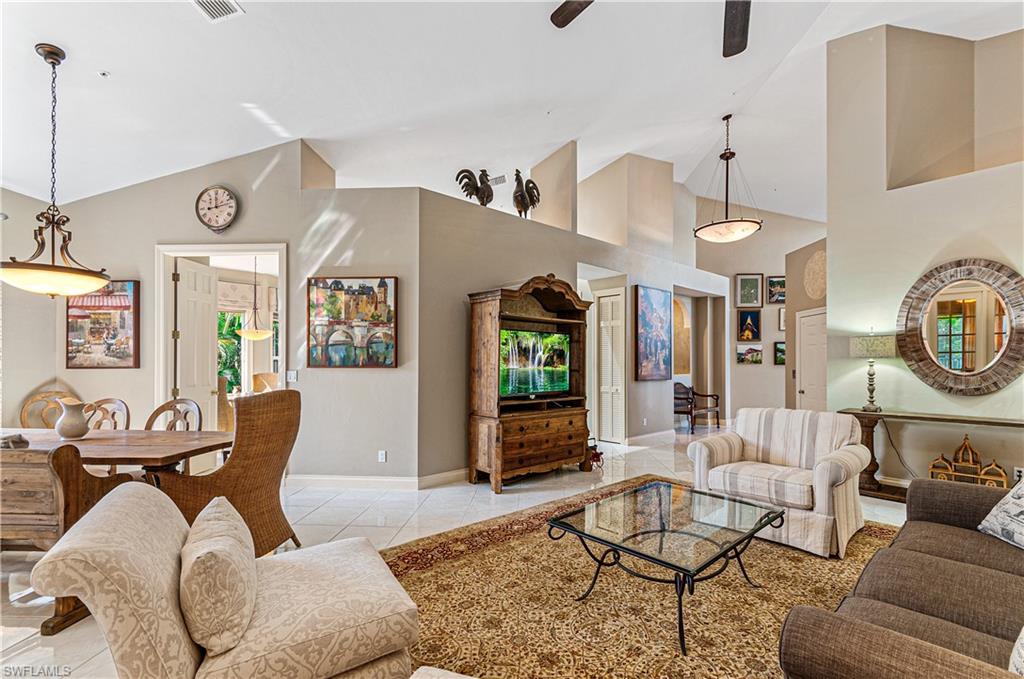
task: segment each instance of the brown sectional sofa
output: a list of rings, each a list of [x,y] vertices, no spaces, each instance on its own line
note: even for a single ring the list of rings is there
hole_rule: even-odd
[[[794,607],[784,623],[780,640],[780,665],[790,679],[854,678],[858,679],[960,677],[1007,679],[1014,676],[1007,669],[1014,642],[1024,626],[1024,550],[977,531],[977,526],[1007,490],[942,481],[914,480],[907,493],[907,522],[890,546],[874,554],[854,588],[834,613],[805,606]]]

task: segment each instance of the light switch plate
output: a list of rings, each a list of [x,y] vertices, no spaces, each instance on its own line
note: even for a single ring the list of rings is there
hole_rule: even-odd
[[[286,382],[291,383],[297,382],[297,370],[286,370]]]
[[[378,460],[377,458],[378,463],[387,463],[387,450],[378,450]]]

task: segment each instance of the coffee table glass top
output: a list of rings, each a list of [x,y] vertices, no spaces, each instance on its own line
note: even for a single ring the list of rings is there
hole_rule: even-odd
[[[549,519],[551,526],[679,571],[696,574],[715,562],[731,549],[783,516],[784,510],[777,507],[696,490],[680,484],[656,481],[586,505],[580,509]]]

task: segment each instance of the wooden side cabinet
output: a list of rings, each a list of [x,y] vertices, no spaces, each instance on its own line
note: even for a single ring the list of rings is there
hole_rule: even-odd
[[[586,312],[591,303],[580,298],[569,284],[550,275],[532,278],[517,289],[498,289],[470,295],[471,309],[469,448],[469,481],[475,483],[481,473],[487,474],[493,491],[500,494],[503,480],[526,474],[548,471],[569,464],[576,464],[582,471],[591,471],[588,443],[585,373],[586,339]],[[502,329],[565,333],[569,339],[568,389],[556,392],[527,395],[501,395],[501,333]]]

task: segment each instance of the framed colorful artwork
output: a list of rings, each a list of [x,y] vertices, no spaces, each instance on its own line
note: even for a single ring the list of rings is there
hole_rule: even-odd
[[[634,308],[635,312],[635,376],[637,381],[671,380],[672,375],[672,292],[635,284]]]
[[[735,306],[738,308],[759,308],[763,306],[763,298],[762,294],[763,288],[764,278],[763,274],[756,273],[742,273],[735,276]]]
[[[307,366],[312,368],[397,368],[397,276],[347,277],[320,276],[307,278]]]
[[[761,365],[763,362],[763,346],[760,344],[737,346],[736,350],[737,364],[742,365]]]
[[[783,307],[778,310],[778,330],[784,332],[786,329],[786,318],[785,307]]]
[[[766,279],[766,296],[768,304],[784,304],[786,300],[786,279],[784,275],[774,276],[769,275]]]
[[[786,363],[786,342],[774,342],[773,358],[774,356],[773,364],[777,366],[784,366]]]
[[[737,342],[756,342],[761,340],[761,310],[749,310],[739,309],[737,312],[738,319],[737,328]]]
[[[115,280],[98,290],[87,294],[68,297],[66,307],[66,369],[115,368],[139,368],[139,326],[139,280]]]

